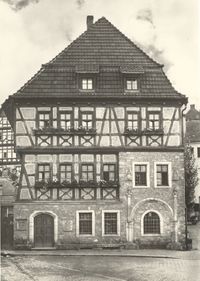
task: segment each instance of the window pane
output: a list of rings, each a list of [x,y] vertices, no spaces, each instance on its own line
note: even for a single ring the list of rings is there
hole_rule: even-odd
[[[42,165],[44,164],[39,164],[38,167],[38,179],[41,180],[49,180],[50,178],[50,166],[51,165],[47,164]]]
[[[126,83],[126,89],[129,90],[137,90],[138,87],[137,80],[135,79],[131,80],[127,80]]]
[[[82,89],[87,90],[92,90],[93,88],[93,80],[91,79],[82,79]]]
[[[107,181],[115,181],[116,179],[116,168],[115,164],[104,164],[103,169],[103,179]]]
[[[151,212],[147,213],[144,217],[144,234],[160,234],[160,220],[159,216],[155,213],[154,212]]]
[[[87,234],[92,234],[92,213],[79,213],[79,234],[84,234],[89,235]]]
[[[105,234],[117,234],[117,213],[104,213],[104,224]]]
[[[138,186],[143,186],[147,185],[147,176],[146,169],[147,169],[146,165],[135,165],[135,185]]]
[[[90,164],[82,164],[82,170],[81,179],[83,179],[85,181],[94,180],[94,166]]]
[[[168,186],[168,165],[157,165],[157,185],[160,186]]]
[[[60,180],[63,181],[70,181],[71,183],[72,179],[72,165],[70,164],[63,164],[61,165],[60,166]]]

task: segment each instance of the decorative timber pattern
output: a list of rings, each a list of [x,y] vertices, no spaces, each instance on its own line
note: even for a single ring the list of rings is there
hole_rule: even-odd
[[[62,148],[69,147],[117,147],[160,146],[178,146],[182,145],[181,141],[182,135],[181,113],[180,108],[170,107],[141,107],[109,105],[105,106],[79,106],[56,107],[52,106],[46,107],[18,107],[16,117],[16,145],[18,148],[23,147],[58,147]]]

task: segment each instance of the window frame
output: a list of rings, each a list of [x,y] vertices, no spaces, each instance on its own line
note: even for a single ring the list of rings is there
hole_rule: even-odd
[[[79,75],[78,82],[78,87],[81,92],[94,92],[96,84],[96,83],[94,75],[88,76],[90,75],[83,76],[85,75],[81,75],[80,77]],[[87,80],[87,87],[88,85],[88,80],[92,80],[92,89],[83,89],[83,80]]]
[[[79,127],[82,127],[86,129],[86,130],[91,129],[95,128],[94,127],[94,111],[80,111],[80,114]],[[85,115],[90,114],[92,115],[92,121],[91,119],[92,125],[91,127],[85,126],[83,126],[82,122],[83,124],[83,117],[84,113]]]
[[[141,128],[141,116],[140,111],[128,110],[127,108],[126,113],[126,129],[136,130],[138,130],[138,132]],[[137,114],[137,128],[135,129],[132,127],[130,128],[128,125],[129,120],[128,117],[129,114]]]
[[[137,76],[131,75],[133,76],[126,76],[124,80],[124,87],[125,91],[130,92],[135,92],[139,91],[139,85],[140,87],[139,82],[139,78]],[[131,89],[128,89],[127,87],[127,83],[128,81],[133,82],[133,81],[137,81],[137,88],[135,89],[134,90],[131,86]],[[133,83],[130,84],[133,85]]]
[[[146,211],[142,214],[141,221],[141,235],[143,236],[147,236],[151,237],[152,236],[156,236],[158,237],[163,235],[163,218],[159,211],[152,209],[150,209]],[[151,212],[156,213],[158,216],[160,220],[160,233],[144,233],[144,218],[146,214],[150,213]]]
[[[71,181],[69,182],[72,182],[74,178],[73,166],[72,163],[68,162],[61,162],[63,163],[59,163],[59,180],[62,184],[63,181],[67,181],[67,179],[62,180],[61,177],[61,166],[71,166]]]
[[[66,127],[68,128],[65,127],[64,130],[66,130],[72,128],[73,126],[72,127],[73,121],[73,112],[71,111],[65,111],[67,110],[63,111],[65,110],[61,111],[60,109],[59,114],[59,120],[58,118],[59,122],[59,128],[62,129],[63,127],[61,125],[61,121],[64,121],[64,119],[61,119],[61,114],[70,114],[70,126]]]
[[[171,162],[167,162],[161,161],[163,162],[154,162],[154,184],[156,188],[171,188],[172,186],[172,164]],[[157,185],[157,165],[167,165],[168,167],[168,185]]]
[[[150,163],[148,162],[132,162],[132,184],[133,188],[149,188],[150,186]],[[145,165],[147,166],[146,175],[146,185],[135,185],[135,166],[138,165]]]
[[[52,114],[51,110],[38,110],[37,113],[37,125],[38,129],[43,129],[43,128],[45,129],[51,127],[52,127]],[[40,114],[49,114],[49,126],[41,127],[40,125],[40,121],[46,120],[44,119],[41,120],[40,118]]]
[[[79,179],[85,181],[82,177],[83,169],[81,168],[85,165],[89,166],[89,165],[93,167],[93,179],[90,181],[95,181],[95,177],[96,179],[95,174],[95,164],[91,162],[81,162],[80,165],[80,172]],[[91,180],[88,180],[88,174],[87,176],[87,182]]]
[[[42,163],[37,163],[37,178],[36,176],[38,182],[39,181],[45,181],[45,182],[49,180],[50,182],[52,179],[52,165],[46,162]],[[45,166],[43,165],[48,165],[49,167],[49,178],[47,179],[39,179],[39,166]]]
[[[149,129],[153,131],[162,129],[161,118],[161,111],[151,110],[153,111],[147,111],[147,129]],[[153,125],[153,128],[150,128],[150,115],[153,114],[158,114],[159,118],[158,120],[159,124],[158,128],[155,128]]]
[[[118,179],[117,174],[117,163],[110,162],[106,163],[108,162],[104,162],[103,164],[102,162],[102,179],[106,181],[104,178],[104,166],[107,165],[109,166],[112,165],[114,166],[114,181],[115,183]],[[111,181],[113,180],[108,180]]]
[[[120,211],[118,210],[102,210],[102,235],[103,237],[114,236],[120,236],[121,231],[120,228],[121,223],[120,222]],[[115,234],[105,234],[105,213],[116,213],[117,215],[117,233]]]
[[[80,210],[76,211],[76,236],[79,237],[90,237],[95,236],[95,214],[94,210]],[[82,213],[91,213],[92,215],[92,234],[80,234],[80,225],[79,214]]]

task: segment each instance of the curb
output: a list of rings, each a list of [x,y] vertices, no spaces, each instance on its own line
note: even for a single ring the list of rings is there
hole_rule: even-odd
[[[74,256],[72,257],[79,256],[86,256],[84,257],[93,256],[98,256],[107,257],[111,256],[120,257],[125,257],[144,258],[156,258],[175,259],[180,259],[180,257],[176,257],[168,255],[158,255],[138,254],[133,254],[129,253],[125,254],[121,253],[83,253],[79,252],[75,253],[61,253],[43,252],[32,252],[34,251],[26,252],[22,252],[2,251],[1,254],[1,256],[7,257],[26,256]]]

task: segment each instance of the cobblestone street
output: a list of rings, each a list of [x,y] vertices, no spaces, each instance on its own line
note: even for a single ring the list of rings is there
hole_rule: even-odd
[[[134,281],[179,281],[197,281],[200,274],[200,261],[198,260],[177,259],[163,258],[131,257],[122,257],[112,256],[108,257],[98,256],[92,256],[88,257],[80,256],[73,257],[67,256],[33,256],[35,257],[28,256],[26,257],[2,257],[2,281],[27,281],[31,280],[40,281],[51,281],[71,280],[76,281],[80,280],[97,281],[106,280],[121,281],[125,280]]]

